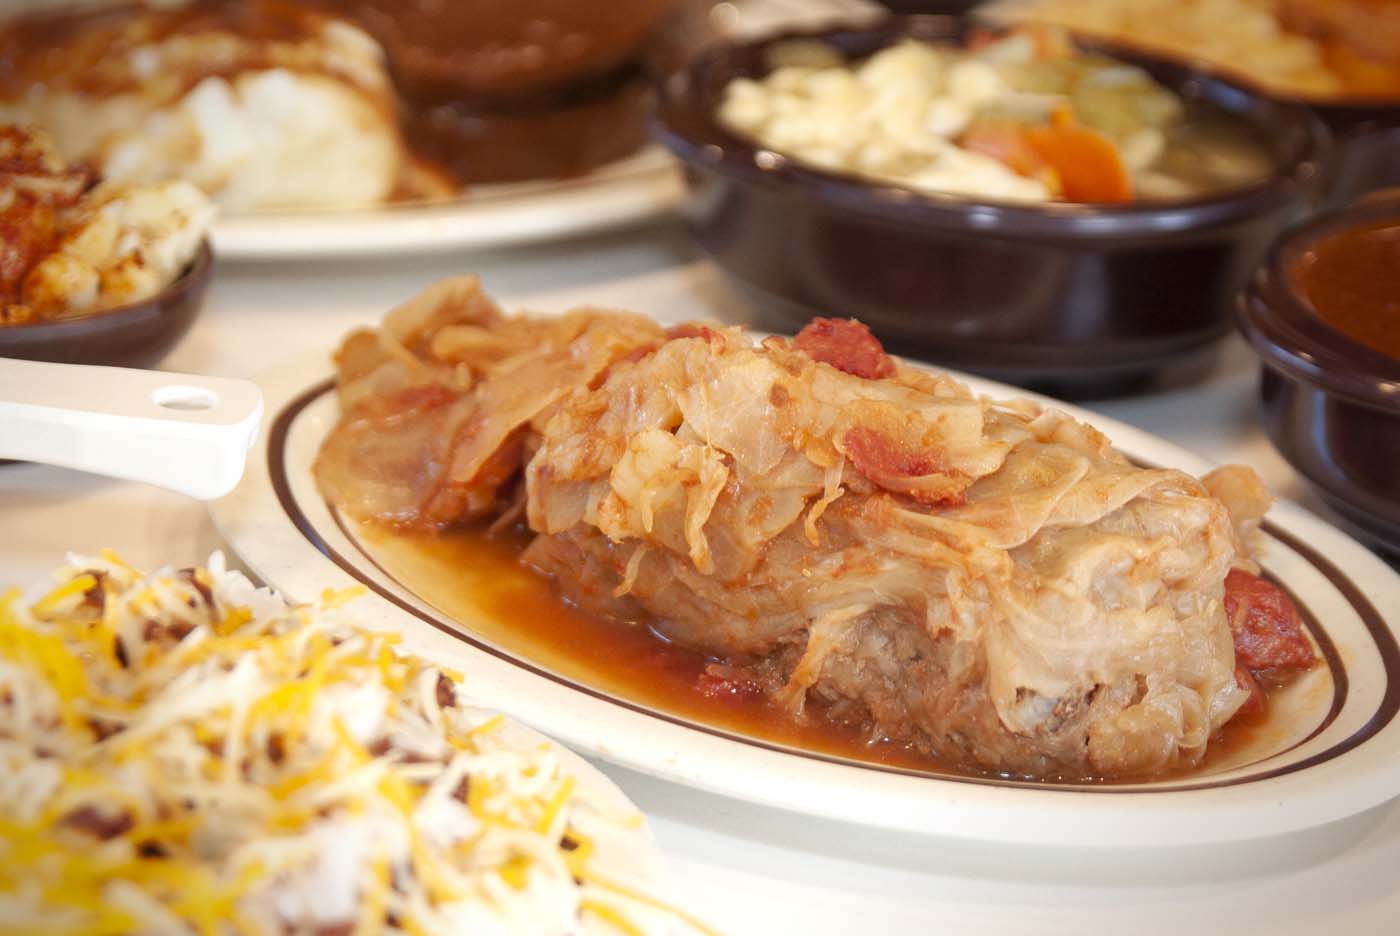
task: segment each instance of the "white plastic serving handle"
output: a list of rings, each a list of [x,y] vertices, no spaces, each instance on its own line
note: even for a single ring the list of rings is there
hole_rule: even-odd
[[[264,411],[260,388],[248,381],[119,368],[0,359],[0,457],[52,464],[160,486],[205,501],[230,492],[242,476],[248,451],[256,437]]]

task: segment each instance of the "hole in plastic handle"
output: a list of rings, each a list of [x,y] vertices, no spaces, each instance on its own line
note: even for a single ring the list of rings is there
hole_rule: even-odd
[[[168,409],[183,411],[199,411],[211,409],[220,401],[218,395],[210,389],[186,385],[172,385],[159,388],[152,395],[153,401],[157,406]]]

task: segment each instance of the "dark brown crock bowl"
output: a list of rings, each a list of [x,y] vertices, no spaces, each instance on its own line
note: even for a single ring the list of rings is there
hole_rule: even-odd
[[[1343,207],[1368,194],[1400,187],[1400,107],[1396,107],[1393,125],[1373,124],[1337,137],[1337,149],[1328,171],[1325,206],[1330,209]]]
[[[48,322],[0,327],[0,357],[70,363],[141,367],[153,365],[185,334],[200,309],[211,275],[213,263],[212,252],[206,240],[188,267],[172,284],[150,299],[84,317]]]
[[[1356,225],[1391,219],[1400,225],[1400,199],[1383,199],[1324,215],[1282,237],[1238,303],[1238,326],[1263,361],[1260,388],[1264,426],[1274,445],[1332,506],[1374,544],[1400,556],[1400,376],[1400,361],[1351,340],[1322,321],[1293,286],[1291,272],[1304,252],[1317,241]]]
[[[632,57],[677,5],[676,0],[454,0],[315,0],[315,4],[346,16],[369,32],[383,48],[398,89],[412,99],[484,103],[528,95],[606,73]]]
[[[1266,100],[1218,78],[1135,53],[1119,56],[1141,66],[1190,101],[1236,114],[1262,129],[1279,167],[1274,176],[1259,184],[1207,199],[1112,206],[1061,203],[1035,207],[926,195],[891,185],[808,168],[742,140],[721,126],[714,114],[723,88],[733,77],[761,77],[765,50],[776,41],[798,37],[823,39],[855,59],[905,37],[958,42],[975,23],[955,17],[892,17],[874,26],[790,34],[715,49],[671,77],[660,90],[653,131],[687,167],[689,223],[702,249],[763,307],[797,326],[816,314],[859,317],[894,349],[1022,383],[1051,383],[1061,393],[1100,389],[1105,382],[1139,377],[1199,355],[1228,330],[1231,303],[1277,232],[1302,209],[1328,149],[1328,132],[1306,107]]]
[[[1261,86],[1252,85],[1246,77],[1240,77],[1241,83],[1261,96],[1270,96],[1285,103],[1299,104],[1310,107],[1330,130],[1335,143],[1334,152],[1328,164],[1320,205],[1325,210],[1339,208],[1370,192],[1400,185],[1400,100],[1374,97],[1340,97],[1328,99],[1282,95]]]

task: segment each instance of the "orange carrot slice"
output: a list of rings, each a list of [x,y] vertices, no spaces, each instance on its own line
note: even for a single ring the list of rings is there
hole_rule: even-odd
[[[1114,144],[1100,133],[1062,121],[1056,121],[1050,125],[1025,128],[1022,132],[1026,147],[1056,173],[1061,183],[1063,198],[1074,202],[1121,203],[1130,201],[1133,195],[1131,180]]]

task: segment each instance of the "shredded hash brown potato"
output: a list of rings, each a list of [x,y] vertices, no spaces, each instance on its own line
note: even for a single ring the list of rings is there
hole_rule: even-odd
[[[353,595],[326,593],[315,606],[292,606],[225,567],[217,553],[206,568],[139,573],[108,552],[100,558],[71,557],[54,585],[30,602],[15,588],[0,597],[0,932],[34,934],[538,934],[675,932],[675,914],[610,876],[616,839],[649,841],[641,815],[623,813],[567,768],[560,751],[498,716],[458,702],[458,678],[396,651],[397,637],[348,625],[339,607]]]

